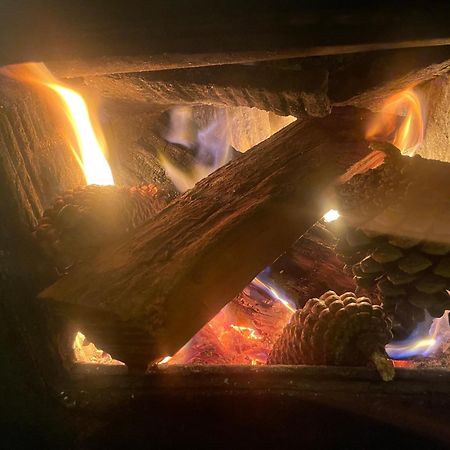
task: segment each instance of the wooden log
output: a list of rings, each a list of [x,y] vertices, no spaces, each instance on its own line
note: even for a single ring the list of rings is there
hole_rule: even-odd
[[[383,145],[378,146],[390,152],[389,163],[367,172],[354,177],[338,189],[337,203],[342,215],[351,226],[360,227],[368,231],[382,235],[391,235],[421,241],[450,245],[450,230],[448,225],[450,221],[450,163],[434,160],[428,160],[418,156],[410,157],[401,155],[395,147]]]
[[[336,2],[325,0],[312,3],[302,2],[287,2],[277,3],[253,0],[245,2],[233,0],[215,2],[213,9],[207,0],[183,1],[155,0],[149,3],[126,4],[119,0],[92,0],[88,8],[77,2],[57,4],[49,0],[44,1],[30,0],[20,8],[12,8],[5,4],[0,11],[0,42],[4,43],[0,56],[0,65],[28,61],[52,62],[51,67],[61,75],[76,77],[80,75],[119,72],[133,72],[146,70],[230,63],[367,51],[379,49],[445,45],[449,43],[449,12],[445,1],[431,7],[423,0],[412,3],[403,0],[394,3],[385,1],[375,6],[361,3],[336,6]]]
[[[81,171],[70,150],[59,131],[51,111],[45,102],[24,86],[0,76],[0,207],[2,214],[0,229],[0,318],[3,325],[0,334],[0,352],[5,365],[3,382],[3,410],[11,413],[10,419],[17,424],[21,420],[28,420],[30,408],[36,412],[40,407],[43,415],[50,419],[55,412],[44,406],[46,390],[49,384],[58,382],[63,375],[62,359],[48,332],[46,319],[41,306],[36,300],[37,293],[54,278],[52,274],[44,270],[31,239],[31,230],[37,223],[39,217],[59,191],[76,186],[84,181]]]
[[[222,107],[245,106],[273,112],[282,116],[292,115],[297,117],[308,116],[324,116],[330,113],[330,103],[327,96],[328,72],[326,67],[312,68],[300,71],[293,63],[293,70],[267,66],[250,66],[230,65],[226,66],[168,71],[88,77],[83,78],[82,85],[88,87],[106,99],[129,103],[143,106],[156,104],[167,105],[197,105],[206,104]]]
[[[268,111],[284,116],[291,115],[298,117],[328,115],[332,105],[341,106],[349,105],[377,110],[387,97],[440,75],[450,70],[450,47],[435,47],[373,52],[342,56],[298,59],[250,65],[236,65],[178,70],[170,70],[141,73],[87,77],[72,82],[77,89],[86,87],[113,104],[119,105],[124,104],[151,110],[157,105],[161,106],[206,104],[221,107],[246,106]]]
[[[40,296],[49,306],[75,318],[87,337],[109,353],[133,366],[143,366],[152,359],[174,353],[262,270],[273,261],[329,209],[328,193],[338,177],[344,174],[357,162],[366,157],[359,167],[371,167],[383,160],[382,153],[373,154],[364,139],[364,127],[368,119],[368,113],[349,108],[337,111],[329,117],[292,124],[202,181],[175,201],[129,239],[108,248],[90,261],[79,265],[68,275],[44,291]]]
[[[179,351],[170,359],[170,364],[236,364],[265,363],[274,343],[291,317],[295,307],[303,307],[307,300],[314,297],[319,297],[329,290],[336,289],[340,294],[356,289],[352,278],[343,272],[343,263],[337,258],[333,249],[336,239],[319,221],[309,230],[281,257],[250,284],[209,322]],[[244,338],[227,339],[226,334],[234,336],[236,332],[232,327],[226,328],[229,323],[253,329],[259,338],[246,346]],[[275,290],[280,297],[291,303],[290,308],[278,300],[268,288]]]
[[[278,286],[279,284],[290,298],[294,299],[298,307],[302,307],[310,298],[319,297],[329,290],[335,290],[339,295],[349,291],[354,292],[355,288],[353,277],[344,273],[343,263],[339,260],[334,251],[336,240],[333,234],[320,222],[309,230],[283,255],[271,266],[272,277]]]

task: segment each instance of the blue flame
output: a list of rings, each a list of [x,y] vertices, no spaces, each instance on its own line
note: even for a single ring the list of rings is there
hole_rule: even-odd
[[[405,359],[420,356],[428,357],[433,355],[439,351],[445,351],[449,345],[450,341],[449,311],[446,311],[442,317],[437,319],[433,319],[428,314],[425,321],[421,323],[407,339],[400,341],[395,341],[389,344],[385,348],[388,356],[393,359]]]
[[[215,117],[204,127],[199,129],[195,122],[192,108],[184,107],[177,107],[170,110],[170,127],[165,137],[168,142],[182,145],[192,150],[195,154],[195,162],[188,170],[177,167],[160,152],[159,157],[160,162],[166,173],[179,191],[184,192],[192,187],[199,181],[232,159],[232,148],[230,144],[230,128],[227,114],[225,110],[218,110]]]
[[[297,309],[295,304],[289,297],[279,286],[275,286],[274,281],[270,278],[271,272],[271,268],[267,267],[251,282],[250,286],[256,289],[261,291],[267,295],[271,298],[281,302],[287,308],[293,312]]]

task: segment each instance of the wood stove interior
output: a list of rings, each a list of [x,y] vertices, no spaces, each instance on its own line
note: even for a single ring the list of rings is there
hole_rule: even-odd
[[[0,54],[0,198],[3,214],[0,229],[2,383],[5,389],[2,423],[6,443],[12,448],[32,443],[51,448],[97,448],[142,447],[151,440],[158,449],[191,442],[221,447],[240,444],[316,448],[397,445],[445,447],[450,440],[447,424],[450,399],[447,345],[448,316],[443,316],[448,285],[438,286],[447,273],[448,214],[450,51],[445,8],[431,20],[428,10],[402,15],[403,28],[391,8],[385,6],[361,28],[361,17],[368,18],[364,6],[339,14],[326,5],[310,11],[307,21],[296,8],[273,12],[273,6],[261,5],[250,23],[229,12],[197,9],[197,33],[186,34],[194,25],[173,17],[163,2],[155,2],[152,19],[131,13],[128,22],[111,13],[94,22],[100,31],[96,45],[91,45],[85,16],[47,17],[45,34],[40,23],[29,28],[26,39],[45,36],[44,45],[32,48],[19,38]],[[331,289],[340,294],[357,289],[380,304],[380,290],[373,287],[375,277],[351,272],[351,265],[368,256],[356,245],[359,260],[335,250],[347,229],[375,223],[389,235],[392,216],[401,213],[405,218],[395,226],[420,248],[425,230],[442,245],[424,255],[442,270],[424,287],[427,298],[439,295],[439,312],[422,302],[386,305],[401,345],[387,351],[396,360],[394,381],[383,383],[374,368],[321,365],[265,365],[273,345],[296,309]],[[82,95],[102,129],[117,190],[108,198],[93,193],[80,214],[74,190],[88,184],[74,154],[64,114],[41,81],[19,78],[9,64],[43,60],[59,84]],[[322,218],[336,204],[335,184],[347,185],[352,174],[377,167],[390,151],[367,146],[367,130],[405,92],[419,100],[423,129],[402,150],[424,157],[415,163],[391,163],[397,180],[408,180],[409,194],[395,184],[387,195],[374,190],[362,195],[333,223]],[[395,114],[395,127],[409,117],[408,99]],[[18,34],[8,24],[5,14],[3,32],[11,43]],[[318,23],[331,24],[335,35],[315,31]],[[425,321],[420,339],[405,341]],[[151,29],[153,38],[165,38],[159,47],[147,36]],[[392,133],[381,138],[400,147]],[[399,271],[391,260],[387,277]],[[364,209],[371,196],[381,200]],[[175,30],[169,39],[164,30],[170,25]],[[70,23],[70,31],[62,32],[61,23]],[[113,1],[110,12],[122,11]],[[386,35],[376,32],[382,21]],[[66,34],[78,39],[56,40]]]

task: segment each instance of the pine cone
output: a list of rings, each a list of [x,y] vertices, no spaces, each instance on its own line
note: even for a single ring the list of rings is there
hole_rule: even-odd
[[[372,304],[371,300],[366,297],[357,298],[356,294],[348,292],[338,296],[334,291],[328,291],[319,298],[309,299],[304,308],[295,312],[290,321],[279,338],[275,343],[268,360],[268,364],[299,364],[353,366],[365,365],[370,361],[374,362],[382,377],[386,381],[392,379],[394,374],[392,362],[387,358],[384,347],[392,338],[390,321],[386,316],[381,306]]]
[[[384,235],[378,235],[358,229],[348,228],[342,235],[336,247],[336,252],[353,272],[355,281],[360,288],[367,289],[378,288],[381,295],[385,311],[392,317],[394,334],[396,338],[405,338],[410,335],[420,321],[425,320],[425,310],[433,317],[441,317],[446,309],[450,309],[450,296],[447,291],[450,287],[450,245]]]
[[[159,190],[155,185],[147,185],[129,188],[114,186],[106,186],[90,185],[68,191],[59,196],[51,207],[45,211],[33,234],[44,253],[58,269],[65,269],[79,260],[91,255],[104,245],[127,233],[152,217],[169,203],[172,197],[170,193]]]

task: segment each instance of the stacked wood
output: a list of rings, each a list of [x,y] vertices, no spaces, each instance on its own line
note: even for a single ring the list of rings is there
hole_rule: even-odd
[[[383,160],[382,152],[372,153],[363,137],[363,129],[369,115],[354,109],[343,109],[324,119],[312,119],[291,125],[217,171],[173,202],[152,221],[135,232],[133,236],[106,249],[90,261],[82,264],[41,294],[47,305],[75,318],[86,336],[114,357],[134,367],[143,367],[153,359],[174,353],[262,270],[274,260],[325,213],[329,207],[329,193],[337,179],[363,158],[371,156],[358,166],[361,171]]]

